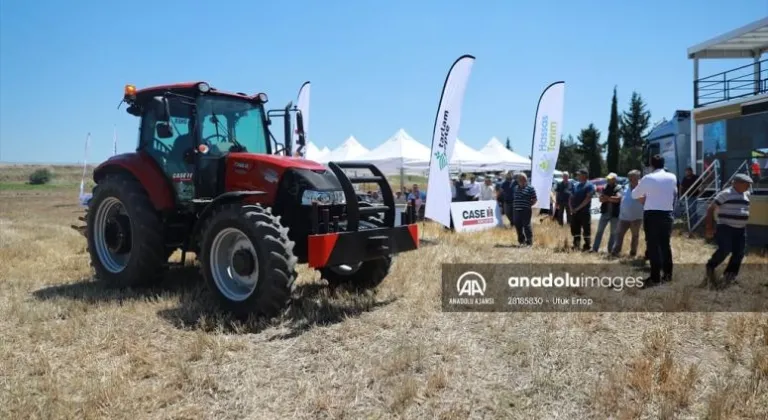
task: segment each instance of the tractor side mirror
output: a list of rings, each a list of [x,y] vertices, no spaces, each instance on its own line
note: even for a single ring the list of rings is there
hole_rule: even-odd
[[[173,137],[173,132],[171,128],[169,123],[165,122],[159,122],[156,126],[156,133],[158,138],[165,139]]]
[[[297,145],[300,147],[305,147],[306,143],[303,121],[303,117],[300,111],[296,112],[297,135],[298,139],[297,140]]]
[[[155,117],[158,122],[162,122],[166,123],[170,122],[170,110],[169,103],[167,98],[158,96],[159,97],[154,97],[152,102],[154,111]]]

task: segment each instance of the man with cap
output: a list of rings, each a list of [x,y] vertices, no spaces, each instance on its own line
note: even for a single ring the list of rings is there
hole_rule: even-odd
[[[676,175],[664,169],[665,159],[659,154],[655,154],[651,159],[652,172],[643,177],[631,193],[633,199],[644,199],[644,229],[651,272],[650,276],[644,284],[649,286],[672,280],[673,260],[671,245],[671,235],[673,224],[673,212],[677,196],[678,186]]]
[[[620,210],[621,194],[617,187],[616,174],[612,172],[606,176],[607,184],[603,190],[599,197],[601,204],[600,210],[601,214],[599,221],[598,226],[593,245],[592,252],[598,252],[600,247],[603,234],[607,225],[610,225],[608,247],[608,252],[612,251],[615,242],[616,234],[616,228],[618,224]]]
[[[746,228],[749,217],[750,197],[749,189],[753,181],[747,174],[739,173],[733,179],[732,185],[716,195],[706,214],[706,236],[711,239],[714,235],[717,248],[707,263],[706,268],[707,281],[711,287],[717,287],[718,283],[715,277],[715,268],[721,264],[730,253],[730,258],[724,272],[724,278],[726,285],[733,283],[738,275],[746,246]],[[716,213],[717,222],[716,231],[713,225],[713,217]]]
[[[595,192],[595,188],[593,184],[588,181],[588,173],[586,169],[582,169],[577,172],[577,177],[578,183],[574,184],[572,190],[568,203],[570,215],[571,229],[571,233],[573,237],[573,248],[576,249],[580,248],[582,237],[584,242],[582,250],[586,251],[590,251],[591,216],[590,211],[592,198]]]

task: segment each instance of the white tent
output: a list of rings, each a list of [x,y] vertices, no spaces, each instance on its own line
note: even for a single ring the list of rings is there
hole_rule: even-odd
[[[430,149],[414,139],[401,128],[391,137],[383,143],[374,149],[356,159],[360,161],[370,162],[377,166],[381,171],[388,175],[403,174],[417,174],[421,175],[428,166],[430,158]]]
[[[354,136],[350,136],[337,148],[324,155],[322,160],[323,162],[338,161],[345,161],[358,160],[359,157],[367,153],[368,149],[361,145]]]
[[[496,137],[492,137],[489,142],[478,152],[484,156],[486,163],[483,167],[485,170],[494,171],[523,170],[531,170],[531,160],[507,149]]]
[[[306,146],[305,151],[305,155],[306,159],[315,161],[320,162],[323,158],[325,153],[316,146],[313,142],[309,141]]]
[[[465,171],[470,172],[480,172],[488,169],[483,166],[490,163],[494,160],[474,149],[473,149],[457,138],[455,142],[452,157],[450,161],[451,170],[457,170],[461,172]]]
[[[321,150],[320,152],[324,155],[326,155],[330,153],[330,149],[326,146],[324,146]]]

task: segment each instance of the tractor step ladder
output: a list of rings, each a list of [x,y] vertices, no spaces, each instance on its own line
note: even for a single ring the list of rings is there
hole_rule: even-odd
[[[703,219],[703,215],[699,209],[701,208],[706,209],[713,198],[720,190],[721,183],[720,172],[720,163],[717,159],[702,172],[698,178],[678,200],[678,205],[683,207],[682,215],[688,229],[689,233],[693,233]]]
[[[735,176],[741,173],[749,175],[749,161],[745,159],[725,182],[721,182],[719,177],[720,169],[719,161],[715,160],[690,189],[681,197],[680,201],[685,207],[685,217],[688,225],[689,233],[692,233],[701,226],[705,219],[707,209],[714,200],[715,196],[724,189],[730,187]],[[714,175],[709,175],[705,178],[708,171],[714,171]],[[706,190],[714,186],[714,192]],[[700,180],[702,182],[698,187],[697,184]],[[689,196],[688,192],[693,192]]]

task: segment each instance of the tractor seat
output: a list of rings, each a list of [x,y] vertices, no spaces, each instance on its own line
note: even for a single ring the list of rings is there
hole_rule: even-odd
[[[169,155],[169,160],[175,162],[179,162],[183,163],[184,159],[184,154],[188,151],[192,150],[194,146],[193,137],[189,134],[183,134],[178,137],[174,142]]]

